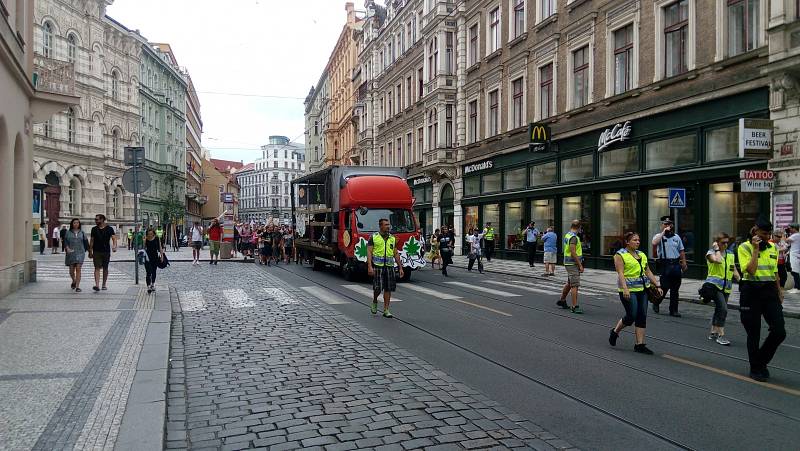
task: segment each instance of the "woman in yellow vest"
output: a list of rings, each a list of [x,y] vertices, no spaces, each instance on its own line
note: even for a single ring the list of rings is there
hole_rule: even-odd
[[[786,337],[786,334],[782,309],[783,293],[779,283],[777,263],[778,253],[776,246],[768,242],[773,225],[767,220],[759,219],[750,231],[751,240],[741,244],[736,251],[742,273],[742,280],[740,284],[740,320],[747,333],[747,345],[750,368],[750,378],[764,383],[770,376],[767,366],[772,359],[778,347]],[[762,314],[769,328],[769,333],[763,344],[760,344],[761,322]]]
[[[714,298],[715,308],[711,322],[711,331],[707,339],[716,341],[720,345],[727,346],[731,344],[725,336],[724,328],[727,315],[727,302],[732,289],[732,282],[734,278],[738,281],[740,277],[735,266],[735,257],[733,253],[728,251],[730,237],[727,233],[721,232],[715,238],[711,248],[706,255],[708,271],[705,283],[713,285],[716,289],[716,294]]]
[[[624,235],[625,248],[619,250],[613,257],[618,278],[618,288],[619,296],[625,310],[625,316],[619,320],[614,328],[610,330],[609,343],[615,347],[620,332],[626,327],[635,324],[635,342],[634,351],[652,356],[653,352],[645,346],[646,317],[648,300],[645,288],[653,284],[660,290],[658,283],[647,264],[647,256],[638,250],[640,243],[640,236],[634,232],[629,232]]]

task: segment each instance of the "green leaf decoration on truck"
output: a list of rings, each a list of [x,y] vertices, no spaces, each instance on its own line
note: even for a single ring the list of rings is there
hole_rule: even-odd
[[[360,236],[359,240],[354,249],[354,254],[358,261],[367,262],[368,251],[367,248],[367,240]]]
[[[416,238],[412,236],[404,243],[402,250],[399,252],[402,264],[404,267],[408,267],[416,269],[426,266],[426,261],[421,243]]]

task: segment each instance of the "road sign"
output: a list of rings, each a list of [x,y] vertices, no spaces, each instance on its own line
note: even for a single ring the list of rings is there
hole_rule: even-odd
[[[669,208],[686,208],[686,192],[685,188],[668,188],[668,192]]]
[[[129,168],[124,172],[122,180],[124,189],[134,194],[141,194],[147,191],[151,185],[151,178],[147,170],[138,169],[138,190],[134,178],[134,168]]]
[[[224,192],[220,194],[220,202],[225,203],[233,203],[234,201],[234,193]]]
[[[134,164],[143,165],[145,161],[145,147],[124,147],[124,161],[125,165],[129,166],[133,166]]]

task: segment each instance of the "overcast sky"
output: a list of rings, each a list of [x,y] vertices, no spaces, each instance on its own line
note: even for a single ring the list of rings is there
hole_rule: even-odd
[[[311,86],[316,84],[346,20],[345,0],[115,0],[106,13],[130,29],[137,30],[151,42],[165,42],[170,44],[180,65],[188,68],[199,96],[203,123],[203,145],[210,149],[213,157],[248,162],[260,157],[259,145],[267,144],[269,135],[284,135],[297,142],[304,142],[304,112],[303,101]],[[363,9],[363,0],[354,0],[356,10]],[[296,97],[283,99],[262,96]]]

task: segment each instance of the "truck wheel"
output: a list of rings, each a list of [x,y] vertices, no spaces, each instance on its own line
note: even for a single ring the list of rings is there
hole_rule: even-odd
[[[343,278],[347,281],[350,282],[356,281],[358,275],[355,266],[346,256],[342,256],[343,259],[341,265],[341,270]]]
[[[324,270],[326,264],[323,262],[315,258],[315,254],[311,256],[312,262],[312,270],[315,271],[320,271]]]
[[[411,268],[404,267],[403,270],[404,270],[404,274],[402,278],[400,278],[400,282],[408,282],[411,280],[411,276],[412,270]]]

